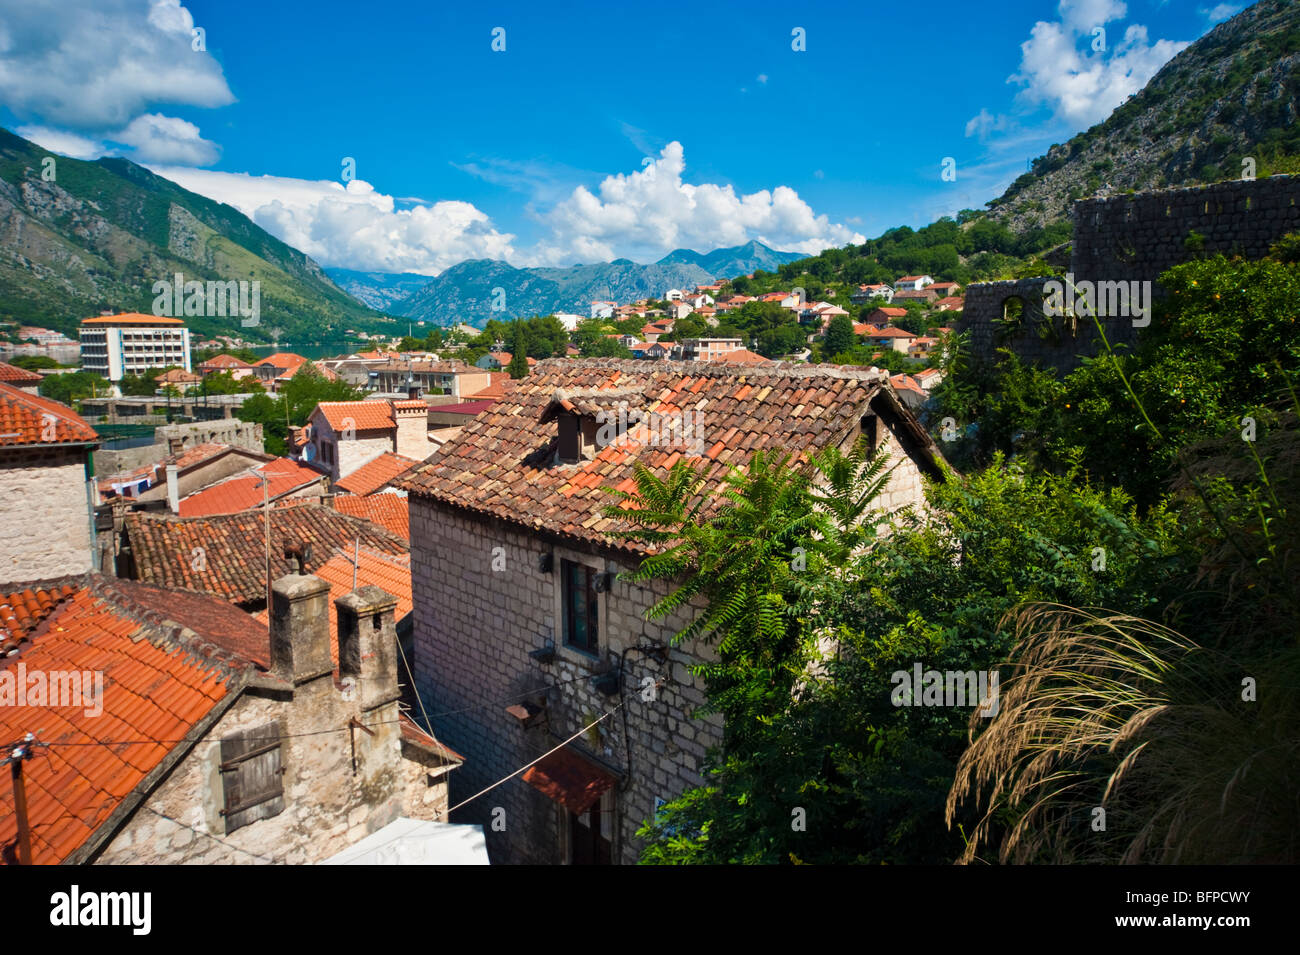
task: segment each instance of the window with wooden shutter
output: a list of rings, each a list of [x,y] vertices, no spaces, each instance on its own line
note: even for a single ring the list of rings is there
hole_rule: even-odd
[[[256,821],[278,815],[284,808],[282,759],[280,725],[278,721],[266,725],[232,734],[221,739],[220,773],[223,785],[224,807],[221,813],[225,819],[227,834]]]

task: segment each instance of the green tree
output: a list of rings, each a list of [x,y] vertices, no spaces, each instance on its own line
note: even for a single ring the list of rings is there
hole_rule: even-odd
[[[513,325],[511,332],[511,359],[506,369],[512,379],[520,379],[527,376],[529,369],[527,361],[528,336],[523,322],[517,320]]]
[[[37,388],[41,395],[75,408],[75,401],[96,395],[103,396],[110,393],[111,385],[107,380],[93,373],[80,371],[62,374],[46,376]]]
[[[822,346],[823,355],[836,355],[850,350],[858,343],[854,330],[852,321],[848,316],[840,315],[832,319],[827,328]]]

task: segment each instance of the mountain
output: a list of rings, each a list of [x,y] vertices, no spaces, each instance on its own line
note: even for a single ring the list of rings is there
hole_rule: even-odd
[[[804,258],[803,254],[776,251],[757,241],[752,240],[742,246],[715,250],[704,255],[687,249],[676,250],[658,261],[658,265],[681,264],[693,264],[720,278],[729,278],[758,271],[775,271],[780,265]]]
[[[1290,0],[1262,0],[1216,27],[1168,62],[1142,89],[1099,124],[1046,152],[991,205],[991,216],[1017,231],[1067,218],[1072,199],[1241,178],[1247,157],[1255,161],[1257,177],[1277,172],[1300,172],[1300,4]]]
[[[250,340],[321,341],[345,337],[345,330],[396,330],[396,323],[363,305],[337,287],[315,261],[267,233],[235,209],[188,191],[123,158],[104,158],[91,162],[60,156],[0,128],[0,321],[44,325],[75,336],[79,320],[106,310],[152,312],[154,283],[182,273],[186,281],[260,281],[260,325],[243,328],[241,317],[187,316],[186,322],[198,335],[229,334]]]
[[[414,273],[363,272],[341,268],[327,267],[324,271],[338,287],[370,308],[385,311],[431,281],[433,277]]]
[[[397,290],[397,279],[423,279],[421,285],[403,299],[389,299],[384,306],[390,313],[445,326],[464,321],[481,327],[490,318],[501,319],[565,311],[587,316],[592,300],[627,302],[643,298],[659,298],[670,288],[685,288],[762,269],[774,269],[781,264],[801,258],[800,254],[774,251],[759,242],[703,254],[690,250],[676,250],[654,264],[642,265],[627,259],[565,268],[515,268],[501,261],[471,260],[457,264],[430,281],[427,277],[387,275],[383,273],[349,273],[343,278],[341,269],[329,271],[342,285],[364,302],[378,302],[387,290]],[[500,288],[505,296],[493,292]]]

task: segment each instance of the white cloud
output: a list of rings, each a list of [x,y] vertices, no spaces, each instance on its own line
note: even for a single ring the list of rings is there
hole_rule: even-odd
[[[774,248],[812,254],[826,248],[864,241],[864,236],[840,224],[831,223],[826,215],[818,215],[788,186],[779,186],[739,197],[730,185],[685,183],[684,147],[674,140],[662,149],[659,158],[637,172],[607,176],[594,193],[582,185],[542,218],[553,232],[527,257],[537,264],[561,264],[607,260],[622,256],[644,260],[656,258],[673,249],[687,247],[702,251],[741,244],[755,238]]]
[[[134,148],[138,160],[142,162],[173,163],[197,166],[207,165],[216,161],[220,151],[216,144],[202,138],[196,125],[183,120],[154,113],[138,116],[123,130],[113,135],[112,139]]]
[[[1093,30],[1125,15],[1127,6],[1117,0],[1060,0],[1061,23],[1036,22],[1029,39],[1021,45],[1022,57],[1019,71],[1009,79],[1026,87],[1019,93],[1023,103],[1047,105],[1060,118],[1075,126],[1087,127],[1102,120],[1128,97],[1139,91],[1164,64],[1190,44],[1167,40],[1149,41],[1146,26],[1129,25],[1117,44],[1093,35]],[[1080,38],[1086,39],[1087,52],[1080,52]],[[1098,40],[1105,41],[1097,50]]]
[[[981,108],[980,112],[968,121],[965,128],[965,136],[970,138],[973,134],[983,141],[993,132],[1004,132],[1012,128],[1012,122],[1009,117],[1002,114],[994,115],[989,113],[986,108]]]
[[[69,132],[41,126],[20,126],[14,131],[20,136],[31,141],[44,148],[56,153],[78,159],[91,160],[98,158],[107,152],[105,145],[101,142]]]
[[[0,100],[19,117],[84,131],[103,131],[125,127],[153,104],[164,103],[208,107],[223,106],[235,101],[218,62],[210,54],[192,50],[193,15],[176,0],[60,0],[56,11],[49,4],[10,2],[0,12]]]
[[[767,74],[759,74],[756,78],[760,84],[766,84],[769,78]]]
[[[1206,14],[1208,20],[1212,23],[1217,23],[1221,21],[1229,19],[1244,9],[1244,5],[1231,3],[1220,3],[1209,10]]]
[[[151,166],[152,170],[190,190],[235,207],[267,231],[325,265],[394,272],[436,274],[454,264],[469,258],[513,259],[513,235],[494,229],[488,216],[468,202],[443,201],[397,210],[394,197],[377,192],[370,184],[360,179],[346,183],[232,173],[173,166]]]

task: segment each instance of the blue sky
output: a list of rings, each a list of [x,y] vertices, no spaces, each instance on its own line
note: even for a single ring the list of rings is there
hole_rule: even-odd
[[[647,262],[683,245],[703,251],[756,238],[776,247],[811,252],[983,204],[1025,169],[1028,160],[1101,119],[1187,44],[1244,5],[1175,0],[1002,0],[996,6],[944,0],[912,3],[609,4],[279,3],[214,0],[66,0],[51,4],[0,0],[0,123],[56,151],[81,157],[125,154],[192,189],[239,207],[262,226],[327,265],[433,274],[464,258],[503,258],[515,265],[564,265],[623,256]],[[956,161],[956,181],[940,178],[948,157]],[[491,49],[496,27],[504,29],[504,52]]]

